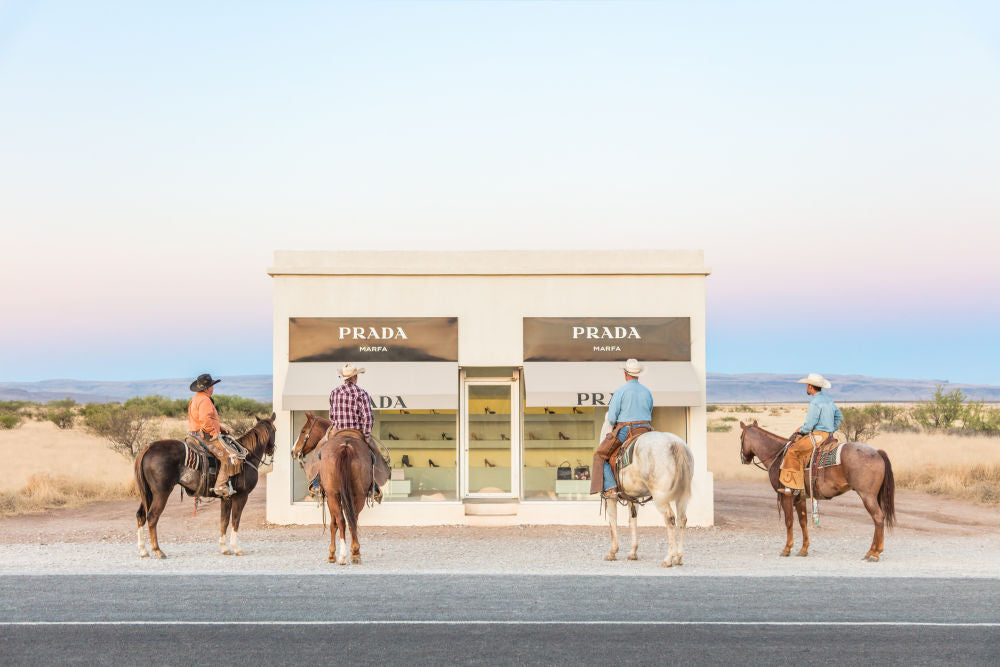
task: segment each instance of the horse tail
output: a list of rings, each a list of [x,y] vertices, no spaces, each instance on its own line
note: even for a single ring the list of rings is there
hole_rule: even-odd
[[[675,461],[675,467],[676,471],[672,486],[671,493],[674,498],[679,498],[685,495],[690,495],[693,475],[693,458],[690,450],[683,441],[677,441],[672,444],[672,451]]]
[[[152,493],[144,474],[142,470],[142,463],[145,455],[149,449],[148,444],[137,456],[134,465],[135,480],[140,497],[141,506],[143,511],[143,516],[147,516],[149,506],[152,500]]]
[[[883,512],[885,525],[892,528],[896,522],[894,502],[895,488],[894,477],[890,461],[885,451],[879,449],[878,453],[884,461],[885,470],[882,484],[879,490],[877,499],[879,506]]]
[[[353,448],[347,445],[342,445],[337,451],[335,458],[335,464],[340,483],[339,491],[341,498],[340,506],[342,517],[350,528],[352,535],[357,535],[357,513],[355,509],[352,485],[353,479],[351,464],[355,457]]]

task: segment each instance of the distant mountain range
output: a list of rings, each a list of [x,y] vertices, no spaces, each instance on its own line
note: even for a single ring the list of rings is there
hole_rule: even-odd
[[[157,394],[173,398],[185,398],[191,395],[189,388],[191,378],[113,382],[66,380],[59,379],[34,382],[0,382],[0,400],[19,400],[45,402],[69,397],[81,403],[94,402],[122,401],[130,397]],[[936,386],[943,385],[946,391],[960,389],[974,400],[983,399],[989,402],[1000,402],[1000,386],[962,384],[931,380],[884,379],[852,375],[829,375],[832,386],[827,392],[833,399],[845,402],[908,402],[926,400],[933,396]],[[804,386],[795,383],[799,376],[770,374],[745,374],[733,375],[709,373],[707,387],[709,403],[783,403],[806,402]],[[228,376],[216,387],[220,394],[233,394],[267,402],[272,400],[272,377],[268,375],[247,375],[243,376]]]

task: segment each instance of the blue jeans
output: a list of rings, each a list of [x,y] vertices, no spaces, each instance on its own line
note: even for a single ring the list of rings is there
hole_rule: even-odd
[[[610,490],[616,486],[612,468],[609,462],[605,462],[603,469],[603,487],[604,491]],[[627,438],[632,426],[625,426],[619,431],[617,436],[620,442],[624,443]],[[651,424],[647,423],[638,424],[638,426],[646,426],[651,428]]]

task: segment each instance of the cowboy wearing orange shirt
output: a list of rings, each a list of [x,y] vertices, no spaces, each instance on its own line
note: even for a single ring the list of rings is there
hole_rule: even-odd
[[[220,463],[216,484],[212,491],[217,495],[224,498],[228,497],[235,492],[228,479],[238,472],[236,459],[219,438],[221,434],[228,434],[229,430],[221,426],[214,402],[211,397],[214,392],[214,385],[222,380],[213,379],[210,374],[201,374],[190,386],[191,391],[196,392],[188,406],[189,428],[190,434],[204,441],[213,454],[219,459]]]

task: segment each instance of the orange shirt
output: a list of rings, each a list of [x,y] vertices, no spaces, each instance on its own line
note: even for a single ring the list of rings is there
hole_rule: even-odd
[[[188,412],[189,420],[189,431],[202,431],[210,434],[213,438],[218,436],[221,431],[218,414],[216,409],[210,397],[204,392],[197,392],[191,400],[189,404]]]

